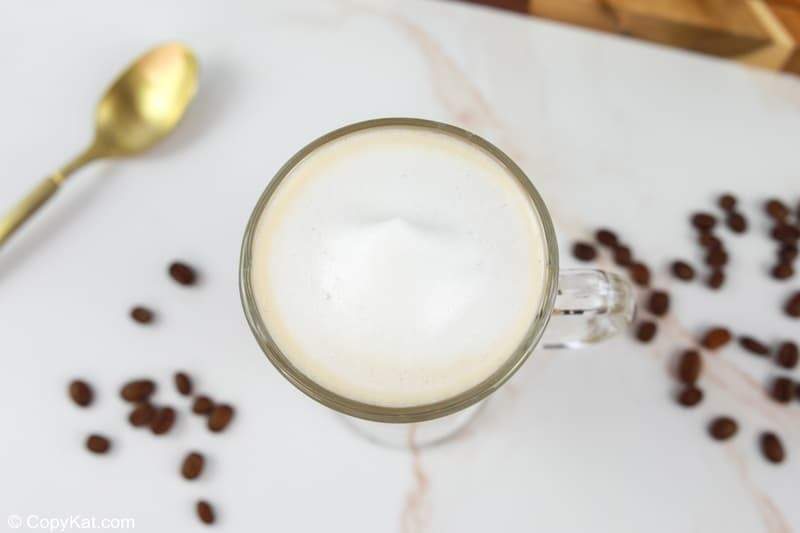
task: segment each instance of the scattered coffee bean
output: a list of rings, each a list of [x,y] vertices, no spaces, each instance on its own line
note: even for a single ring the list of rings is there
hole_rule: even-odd
[[[761,355],[768,355],[769,349],[766,345],[751,337],[745,336],[739,337],[739,343],[741,347],[750,352],[754,354]]]
[[[782,280],[790,278],[794,275],[794,271],[791,264],[785,263],[781,263],[774,266],[771,271],[771,274],[775,279]]]
[[[698,239],[698,244],[705,249],[710,250],[722,249],[723,245],[722,241],[718,238],[710,234],[705,233],[700,235]]]
[[[161,435],[169,432],[173,425],[175,420],[176,414],[174,409],[170,407],[164,407],[157,410],[151,421],[150,426],[151,432],[157,435]]]
[[[682,389],[677,398],[678,403],[686,407],[692,407],[701,402],[703,398],[703,394],[702,390],[692,385],[688,385]]]
[[[110,448],[110,441],[105,437],[96,434],[92,434],[87,438],[86,445],[87,448],[94,453],[99,454],[103,454],[107,452]]]
[[[154,318],[154,313],[150,310],[144,307],[138,306],[132,309],[130,313],[132,319],[141,324],[146,324],[152,322]]]
[[[796,245],[790,244],[782,244],[779,250],[778,254],[779,262],[784,263],[790,263],[796,259],[798,255],[798,249]]]
[[[614,260],[617,265],[622,267],[626,267],[630,266],[633,262],[633,257],[630,248],[623,246],[619,246],[614,249],[614,255],[613,253]]]
[[[693,267],[687,263],[683,261],[677,260],[672,263],[671,268],[673,274],[676,278],[687,281],[694,279],[695,273]]]
[[[678,367],[678,376],[680,381],[688,385],[693,385],[697,380],[700,374],[702,367],[702,361],[699,353],[695,350],[686,350],[681,356]]]
[[[795,388],[795,395],[798,400],[800,400],[800,383],[798,383]]]
[[[169,274],[176,282],[182,285],[193,285],[196,280],[196,275],[194,269],[186,264],[181,262],[174,262],[169,267]]]
[[[69,385],[69,394],[74,403],[82,407],[85,407],[90,405],[93,399],[93,393],[92,389],[85,381],[79,380],[73,380]]]
[[[704,231],[708,231],[712,229],[716,224],[716,219],[713,215],[706,213],[697,213],[691,217],[691,222],[693,226],[699,230]]]
[[[724,284],[725,278],[724,272],[720,269],[714,269],[707,280],[707,285],[711,288],[715,290],[720,288]]]
[[[770,395],[777,403],[788,403],[792,397],[794,385],[791,379],[784,377],[777,377],[772,382],[770,391]]]
[[[227,427],[233,417],[234,413],[233,409],[230,405],[222,404],[213,408],[209,416],[207,425],[210,430],[214,432],[221,432]]]
[[[655,336],[657,332],[657,327],[655,323],[651,321],[643,321],[639,323],[636,329],[636,338],[643,343],[647,343],[651,341]]]
[[[775,199],[770,199],[765,206],[765,211],[774,219],[780,221],[784,220],[788,216],[789,212],[788,207],[779,200]]]
[[[670,302],[668,293],[660,290],[653,290],[651,293],[647,303],[648,310],[653,314],[657,316],[664,316],[668,311]]]
[[[781,441],[778,436],[771,432],[763,432],[760,437],[760,446],[762,453],[766,459],[773,463],[781,463],[784,459],[785,455],[784,448]]]
[[[190,395],[192,391],[192,381],[186,373],[182,372],[175,373],[174,379],[176,387],[180,394],[185,395]]]
[[[719,267],[724,265],[728,263],[729,258],[727,253],[722,249],[717,248],[710,251],[706,256],[705,261],[707,265],[714,267]]]
[[[795,318],[800,318],[800,291],[796,291],[791,294],[789,298],[786,302],[784,308],[785,313],[789,316]]]
[[[737,200],[733,195],[729,194],[722,194],[718,200],[718,204],[723,210],[728,211],[732,209],[736,206]]]
[[[131,411],[128,418],[129,422],[135,427],[139,427],[149,425],[152,421],[156,411],[154,407],[148,403],[141,403]]]
[[[147,400],[151,394],[155,391],[155,384],[152,380],[146,379],[140,379],[128,382],[121,388],[121,396],[125,401],[138,403]]]
[[[185,458],[181,467],[181,473],[184,478],[188,480],[196,479],[202,473],[204,466],[204,457],[202,454],[195,452],[190,452]]]
[[[595,239],[601,244],[608,247],[614,247],[618,244],[618,239],[616,235],[613,231],[606,229],[599,229],[595,234]]]
[[[793,226],[786,224],[778,224],[773,229],[771,233],[772,238],[784,244],[792,245],[800,239],[800,230]]]
[[[731,417],[721,416],[712,420],[711,424],[709,426],[709,432],[712,437],[717,440],[726,440],[735,435],[738,429],[738,424]]]
[[[795,368],[798,362],[799,354],[798,346],[792,342],[784,342],[778,347],[776,358],[776,363],[784,368],[791,369]]]
[[[650,276],[650,272],[647,266],[642,263],[637,262],[630,266],[630,274],[632,279],[637,285],[642,286],[646,286],[649,284]]]
[[[214,523],[215,519],[215,514],[210,504],[206,501],[201,500],[197,502],[196,507],[196,511],[199,518],[202,522],[206,524],[210,524]]]
[[[740,213],[732,212],[726,218],[726,224],[728,228],[732,231],[736,233],[742,233],[746,232],[747,228],[747,221],[745,217]]]
[[[192,410],[195,414],[207,414],[211,412],[214,408],[214,404],[211,399],[206,396],[200,396],[196,397],[193,403]]]
[[[716,327],[707,331],[702,340],[702,345],[711,350],[715,350],[729,343],[731,339],[731,333],[726,328]]]
[[[595,259],[597,254],[596,249],[591,244],[584,242],[577,242],[573,247],[573,254],[576,259],[586,262],[591,261]]]

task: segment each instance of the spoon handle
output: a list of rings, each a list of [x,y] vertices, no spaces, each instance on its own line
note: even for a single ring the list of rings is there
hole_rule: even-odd
[[[46,178],[38,185],[14,207],[0,218],[0,245],[4,244],[14,232],[38,210],[57,191],[60,182],[63,177],[61,173],[57,173],[47,178]]]

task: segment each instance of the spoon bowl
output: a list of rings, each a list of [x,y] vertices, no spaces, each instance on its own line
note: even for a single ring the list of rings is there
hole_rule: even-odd
[[[110,87],[99,103],[96,114],[95,144],[107,155],[131,155],[145,151],[172,131],[184,114],[196,91],[198,74],[198,65],[193,53],[182,44],[172,43],[160,46],[147,52],[131,65]]]

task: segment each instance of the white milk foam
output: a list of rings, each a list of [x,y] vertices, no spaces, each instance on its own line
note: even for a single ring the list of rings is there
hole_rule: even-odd
[[[373,405],[399,407],[421,405],[453,397],[486,379],[509,358],[535,319],[544,293],[546,250],[542,229],[530,200],[506,168],[490,154],[454,136],[416,127],[386,126],[349,134],[314,151],[290,172],[262,213],[253,240],[252,280],[257,307],[274,340],[294,365],[316,383],[345,397]]]

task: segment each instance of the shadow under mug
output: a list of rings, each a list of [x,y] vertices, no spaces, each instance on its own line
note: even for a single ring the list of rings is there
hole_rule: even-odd
[[[615,274],[591,269],[559,270],[557,240],[550,215],[540,195],[522,170],[502,151],[481,137],[455,126],[428,120],[409,118],[383,118],[356,123],[333,131],[315,140],[299,151],[282,166],[258,200],[247,225],[241,251],[239,281],[242,304],[250,327],[263,352],[280,373],[305,394],[328,407],[353,418],[347,419],[355,430],[376,442],[394,445],[422,446],[443,441],[461,431],[479,410],[482,401],[506,382],[520,367],[537,346],[548,348],[576,348],[603,340],[623,330],[632,320],[635,308],[634,293],[629,283]],[[404,407],[387,407],[359,402],[326,389],[298,370],[272,337],[257,308],[251,276],[252,250],[255,231],[261,216],[273,195],[295,167],[317,149],[341,137],[364,130],[383,127],[402,127],[419,128],[456,137],[491,156],[517,181],[528,198],[544,236],[546,253],[544,291],[539,308],[523,339],[500,367],[482,382],[448,399],[429,404]]]

